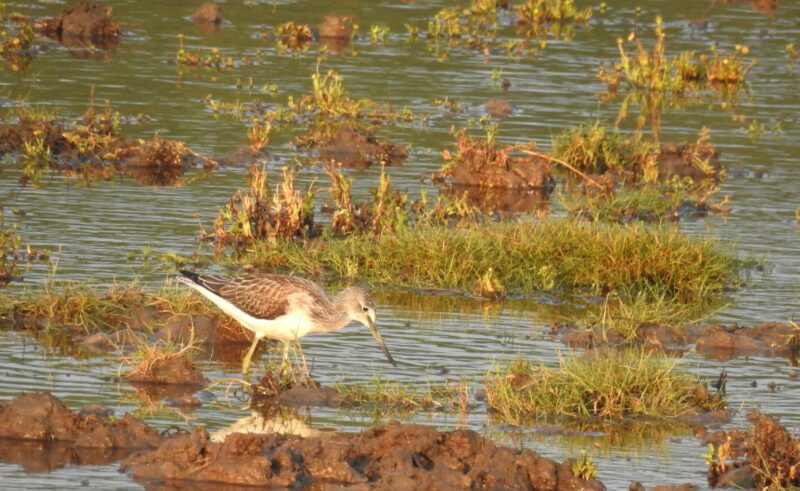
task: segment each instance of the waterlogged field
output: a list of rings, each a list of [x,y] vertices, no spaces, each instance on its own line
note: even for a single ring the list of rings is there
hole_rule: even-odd
[[[532,1],[499,8],[492,2],[249,2],[221,4],[221,23],[192,22],[195,5],[122,1],[112,3],[122,33],[114,43],[47,37],[37,24],[70,6],[51,2],[5,2],[0,69],[0,253],[0,401],[9,401],[23,392],[49,390],[72,410],[89,404],[108,407],[116,418],[128,411],[159,430],[206,428],[211,433],[251,417],[250,396],[237,379],[248,343],[222,343],[216,330],[242,335],[172,279],[181,268],[225,274],[251,268],[310,276],[333,292],[353,281],[371,286],[377,301],[378,327],[398,366],[388,364],[366,329],[353,325],[338,333],[308,336],[301,342],[314,381],[345,399],[343,407],[296,407],[278,416],[311,430],[356,432],[395,419],[450,430],[468,427],[499,445],[530,449],[555,460],[578,459],[572,473],[596,477],[609,489],[625,489],[632,482],[708,486],[709,462],[725,462],[721,445],[707,458],[706,432],[750,428],[747,412],[757,408],[796,433],[800,392],[796,362],[800,297],[798,163],[800,5],[793,2],[577,2],[568,18],[541,18]],[[3,452],[0,481],[10,488],[139,487],[113,460],[95,461],[40,448],[26,454]],[[193,389],[131,384],[124,375],[141,362],[185,347],[209,384]],[[318,25],[333,12],[350,32],[340,39],[322,37]],[[209,344],[184,336],[190,320],[205,326]],[[267,351],[257,351],[251,381],[264,374]],[[731,417],[710,417],[724,405]]]

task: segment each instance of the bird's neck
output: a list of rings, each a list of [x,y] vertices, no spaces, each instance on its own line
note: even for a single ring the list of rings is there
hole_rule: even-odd
[[[332,300],[328,307],[321,312],[317,320],[318,332],[330,332],[337,331],[348,325],[351,321],[350,316],[344,306],[343,299],[337,294]]]

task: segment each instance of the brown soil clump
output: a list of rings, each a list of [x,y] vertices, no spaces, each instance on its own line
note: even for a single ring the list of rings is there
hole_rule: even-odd
[[[188,359],[184,353],[171,353],[162,357],[145,360],[125,377],[130,382],[153,384],[170,384],[196,386],[204,386],[209,382],[199,369]]]
[[[665,176],[673,176],[688,177],[695,179],[719,178],[722,167],[719,161],[719,152],[710,143],[678,144],[673,142],[664,144],[656,158],[660,175]],[[698,163],[707,164],[708,168],[706,173]]]
[[[485,102],[484,106],[486,113],[496,119],[506,119],[512,114],[513,108],[509,101],[502,99],[490,99]]]
[[[387,165],[394,165],[401,164],[409,155],[403,146],[380,140],[370,131],[366,129],[346,128],[329,137],[316,142],[320,155],[320,159],[326,161],[334,160],[349,168],[364,169],[375,163],[383,162]]]
[[[129,415],[113,422],[93,414],[81,414],[71,411],[48,392],[24,394],[0,406],[0,439],[31,440],[46,442],[59,441],[72,442],[75,447],[110,448],[156,448],[161,442],[161,437],[155,430]]]
[[[58,17],[51,19],[46,19],[35,26],[37,32],[57,40],[68,46],[78,46],[90,42],[95,45],[104,48],[108,48],[117,45],[121,31],[121,26],[112,16],[113,8],[94,4],[86,0],[78,0],[74,6],[61,13]]]
[[[713,487],[732,487],[748,489],[776,489],[793,488],[800,485],[800,439],[794,438],[775,418],[753,411],[747,415],[752,426],[747,431],[733,430],[726,432],[721,431],[706,435],[705,442],[715,447],[713,457],[709,462],[708,476],[709,484]]]
[[[643,343],[652,348],[663,349],[674,348],[679,350],[693,343],[698,353],[710,358],[725,360],[741,356],[755,355],[785,357],[795,359],[800,352],[800,329],[791,323],[765,323],[755,327],[714,325],[678,326],[645,325],[640,328],[638,342]],[[561,334],[562,342],[572,347],[589,347],[603,345],[618,345],[627,342],[614,331],[609,330],[604,334],[598,325],[591,329],[579,329],[574,325],[558,325],[553,332]]]
[[[583,481],[572,474],[569,462],[560,464],[528,450],[515,450],[496,446],[472,430],[460,430],[442,433],[429,426],[391,424],[358,434],[341,433],[324,437],[303,438],[289,435],[230,434],[222,443],[212,442],[205,430],[201,429],[166,440],[158,450],[136,453],[122,462],[121,468],[140,482],[156,482],[196,481],[209,483],[274,487],[357,486],[373,489],[563,489],[605,489],[598,480]]]
[[[453,155],[447,150],[442,154],[448,163],[439,175],[434,176],[434,180],[441,181],[448,176],[454,185],[474,186],[492,188],[528,189],[533,188],[551,188],[554,184],[551,174],[550,161],[544,158],[529,156],[513,156],[512,152],[519,150],[527,150],[529,146],[512,146],[497,148],[495,135],[491,134],[485,140],[471,137],[463,130],[456,135],[457,154]]]
[[[350,39],[353,33],[352,22],[353,16],[341,16],[334,14],[330,14],[325,16],[323,20],[318,27],[318,34],[320,38]]]
[[[223,20],[223,18],[220,7],[214,2],[206,2],[196,11],[194,13],[191,17],[194,22],[206,24],[220,24]]]

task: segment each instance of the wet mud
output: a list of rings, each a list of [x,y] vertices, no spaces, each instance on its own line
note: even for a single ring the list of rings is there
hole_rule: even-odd
[[[746,430],[719,431],[702,435],[703,441],[714,449],[708,460],[708,481],[710,486],[715,487],[745,489],[793,489],[800,484],[800,439],[796,438],[774,418],[753,410],[748,416],[751,427]]]
[[[122,462],[121,469],[130,474],[140,483],[168,483],[173,488],[198,488],[195,484],[179,484],[183,481],[195,481],[201,484],[220,483],[240,485],[305,488],[315,488],[327,486],[354,486],[373,489],[539,489],[546,490],[569,489],[604,489],[601,483],[595,480],[584,481],[572,474],[569,462],[560,464],[528,450],[519,451],[496,446],[472,430],[440,432],[431,427],[392,423],[358,434],[340,433],[319,437],[305,438],[283,435],[228,434],[221,443],[213,442],[207,432],[200,428],[167,440],[156,450],[136,453]]]
[[[791,323],[764,323],[757,326],[729,326],[714,324],[687,326],[664,326],[648,325],[641,328],[638,342],[652,348],[661,349],[684,349],[693,345],[698,353],[706,357],[721,360],[726,360],[742,356],[760,355],[764,356],[785,357],[795,361],[800,351],[800,329]],[[569,346],[583,348],[595,346],[626,344],[625,340],[612,330],[605,332],[598,326],[591,329],[581,329],[571,325],[552,325],[551,331],[560,335],[562,341]]]
[[[370,130],[362,128],[346,128],[336,132],[333,136],[312,142],[312,146],[316,148],[319,153],[319,160],[327,162],[333,160],[349,168],[364,169],[373,164],[382,163],[389,165],[398,165],[403,163],[409,155],[403,146],[382,140],[375,136]]]
[[[217,26],[224,20],[219,5],[213,2],[206,2],[199,7],[192,15],[191,17],[194,22],[205,27],[208,27]]]
[[[209,381],[184,353],[177,353],[153,360],[145,360],[130,373],[126,375],[126,379],[130,382],[138,384],[171,385],[179,385],[190,386],[198,389],[206,385]]]
[[[43,20],[34,25],[35,31],[42,35],[52,38],[65,45],[71,47],[86,46],[90,44],[103,48],[110,48],[117,45],[122,31],[121,26],[112,16],[112,7],[92,3],[87,0],[78,0],[73,6],[67,9],[55,18]]]
[[[511,157],[500,160],[490,160],[483,158],[473,158],[461,160],[449,169],[451,180],[454,185],[494,188],[525,189],[536,188],[548,189],[553,187],[554,183],[551,176],[550,161],[544,158],[532,157]]]
[[[353,33],[353,16],[349,15],[342,16],[334,14],[330,14],[325,16],[323,20],[318,26],[318,34],[319,38],[346,40],[350,39]]]
[[[162,439],[158,432],[139,420],[127,414],[122,419],[112,420],[95,413],[84,414],[70,410],[60,401],[47,392],[23,394],[10,401],[3,403],[0,407],[0,439],[33,441],[38,442],[66,442],[75,448],[119,449],[154,448],[160,444]]]

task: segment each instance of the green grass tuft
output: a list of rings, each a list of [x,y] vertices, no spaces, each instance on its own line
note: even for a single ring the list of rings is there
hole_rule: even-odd
[[[524,360],[517,360],[506,366],[493,368],[486,376],[487,401],[490,407],[500,418],[512,424],[518,425],[536,419],[563,418],[576,420],[619,421],[626,418],[644,417],[649,418],[668,418],[688,415],[696,409],[715,409],[723,406],[723,402],[718,397],[710,398],[706,389],[691,375],[677,368],[676,362],[665,356],[638,350],[622,351],[609,350],[580,357],[562,358],[560,367],[556,370]]]

